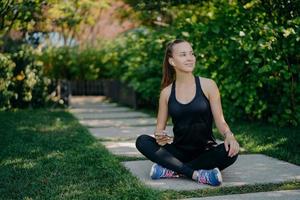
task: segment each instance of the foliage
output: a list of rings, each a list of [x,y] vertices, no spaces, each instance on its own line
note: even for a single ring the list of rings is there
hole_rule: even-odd
[[[132,87],[136,91],[139,93],[141,98],[154,106],[156,105],[159,92],[161,76],[161,61],[164,50],[163,48],[166,42],[176,37],[169,35],[164,31],[160,32],[149,29],[145,27],[140,27],[140,28],[129,31],[118,39],[106,44],[102,54],[102,62],[111,78],[118,79]]]
[[[36,53],[45,46],[50,37],[49,33],[58,32],[57,36],[62,36],[64,40],[64,45],[71,44],[68,43],[80,38],[86,30],[92,30],[96,21],[100,18],[102,11],[110,6],[109,2],[105,0],[85,0],[81,1],[75,0],[60,1],[54,0],[32,0],[28,1],[18,0],[14,1],[10,0],[5,0],[0,2],[0,32],[1,72],[1,88],[0,109],[6,109],[12,107],[37,107],[45,105],[47,103],[50,80],[45,76],[43,63],[39,61],[40,57]],[[56,65],[51,73],[56,78],[74,77],[76,79],[95,79],[100,72],[98,65],[99,61],[98,57],[95,51],[86,50],[81,52],[80,56],[76,51],[79,49],[73,49],[71,53],[68,48],[59,50],[60,54],[58,57],[46,54],[42,58],[48,57]],[[32,49],[28,44],[30,44],[38,49]],[[51,67],[48,61],[47,68]],[[69,69],[68,65],[75,66]],[[70,61],[66,65],[64,61]],[[43,44],[39,43],[45,40]],[[63,71],[62,75],[58,73]],[[61,59],[63,55],[65,58]]]
[[[50,77],[54,79],[80,80],[94,80],[98,78],[102,78],[105,77],[105,69],[102,64],[100,56],[101,54],[99,50],[92,48],[88,48],[80,49],[77,47],[61,47],[57,48],[47,48],[42,54],[39,58],[44,64],[45,73]]]
[[[284,24],[276,23],[280,20],[274,20],[266,15],[266,10],[258,0],[256,3],[242,5],[232,5],[225,3],[221,6],[207,3],[203,10],[190,7],[187,12],[183,12],[179,18],[177,26],[184,28],[195,47],[200,58],[198,61],[201,67],[197,72],[203,73],[208,76],[212,77],[218,84],[222,92],[223,102],[226,113],[235,118],[258,119],[264,119],[280,125],[287,124],[291,124],[295,125],[299,124],[299,114],[300,108],[296,102],[299,102],[299,87],[296,87],[299,82],[300,57],[299,53],[299,34],[300,30],[299,25],[299,17],[295,17]],[[211,10],[211,13],[207,15],[207,9]],[[281,98],[274,98],[274,96],[281,96]],[[281,20],[285,16],[279,16]],[[205,17],[210,20],[205,21]]]
[[[10,57],[0,53],[0,110],[6,109],[11,107],[10,100],[14,94],[12,90],[11,92],[9,89],[13,84],[12,78],[13,76],[13,71],[15,67],[15,63],[10,59]]]
[[[264,120],[281,126],[290,124],[296,126],[300,124],[300,89],[299,85],[300,77],[300,49],[299,40],[300,30],[299,5],[291,1],[286,2],[252,1],[222,1],[206,1],[196,5],[188,4],[175,5],[168,8],[170,13],[177,13],[167,28],[152,29],[151,27],[142,29],[143,31],[136,30],[128,33],[111,44],[106,46],[105,63],[110,66],[113,76],[126,82],[142,94],[143,99],[157,101],[164,47],[166,42],[174,38],[184,38],[192,43],[197,56],[198,64],[195,73],[211,78],[216,81],[221,92],[224,113],[233,120],[241,118],[251,120]]]
[[[202,1],[196,0],[162,0],[158,1],[136,0],[123,0],[129,5],[130,5],[132,9],[128,9],[123,12],[123,15],[126,17],[130,16],[136,20],[140,21],[143,25],[154,26],[166,26],[174,21],[176,14],[170,8],[170,7],[188,4],[192,4],[197,3],[197,5],[200,5]]]
[[[92,28],[100,17],[102,11],[111,5],[105,0],[80,0],[82,1],[74,0],[69,0],[67,1],[59,1],[51,5],[48,11],[47,20],[51,25],[52,29],[62,34],[64,45],[70,45],[73,38],[79,39],[87,29]]]
[[[195,74],[211,78],[216,81],[221,92],[224,113],[231,119],[264,120],[279,125],[300,125],[300,89],[299,85],[300,77],[300,36],[300,19],[299,15],[300,5],[296,0],[287,1],[277,0],[273,1],[247,0],[239,1],[235,0],[191,1],[144,1],[126,0],[138,14],[141,21],[145,26],[129,31],[113,41],[102,43],[97,50],[89,47],[83,48],[52,48],[46,49],[40,58],[45,65],[46,73],[56,79],[81,79],[114,78],[119,79],[133,87],[141,96],[145,100],[156,106],[159,90],[163,52],[167,42],[175,38],[184,38],[192,43],[197,56],[197,66]],[[46,4],[45,10],[49,11],[49,16],[53,16],[57,30],[70,29],[65,35],[74,34],[82,24],[92,24],[93,19],[85,15],[92,7],[94,1],[65,1],[60,4]],[[3,2],[1,13],[8,13],[13,10]],[[13,18],[2,18],[1,25],[6,27]],[[17,63],[14,76],[21,74],[22,69],[15,73],[19,63]],[[11,87],[17,88],[18,83],[14,81]],[[110,4],[104,3],[99,6],[103,8]],[[62,13],[59,16],[52,13]],[[27,92],[32,90],[25,87]],[[39,13],[39,6],[35,13]],[[9,5],[15,5],[11,1]],[[76,13],[82,13],[78,17]],[[22,94],[18,92],[18,97]]]
[[[50,82],[43,74],[42,65],[35,58],[36,53],[31,46],[24,44],[26,34],[37,29],[37,23],[43,21],[42,9],[46,5],[46,1],[37,0],[29,1],[12,1],[9,0],[5,1],[1,1],[0,6],[1,17],[0,20],[0,27],[1,65],[1,89],[0,110],[19,107],[37,107],[44,106],[46,102],[47,88]],[[20,39],[12,39],[9,34],[13,30],[17,34]]]
[[[21,32],[24,34],[29,31],[33,30],[37,22],[43,21],[43,18],[42,11],[44,7],[49,1],[43,0],[32,0],[28,1],[16,0],[17,1],[9,0],[5,0],[0,2],[0,38],[5,35],[13,29]]]
[[[28,1],[18,0],[15,1],[11,0],[5,0],[0,2],[0,44],[6,41],[5,40],[12,32],[22,39],[26,37],[32,37],[34,33],[43,33],[47,39],[47,34],[53,32],[58,32],[63,39],[65,45],[70,45],[73,40],[82,37],[87,29],[93,30],[95,24],[100,17],[103,10],[107,9],[111,4],[105,0],[82,0],[84,1],[72,0],[61,1],[53,0],[32,0]]]
[[[17,107],[21,108],[30,106],[31,107],[40,107],[45,105],[47,101],[48,91],[48,87],[51,82],[48,78],[44,76],[42,68],[43,67],[41,62],[36,60],[36,53],[33,48],[27,45],[22,45],[15,49],[14,49],[10,56],[4,55],[6,54],[1,54],[1,91],[3,91],[1,98],[0,104],[2,109],[6,109],[12,107]]]

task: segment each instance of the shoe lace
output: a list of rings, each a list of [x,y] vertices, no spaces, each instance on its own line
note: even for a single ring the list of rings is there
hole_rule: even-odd
[[[173,177],[174,175],[174,171],[167,169],[166,168],[163,176],[164,177]]]
[[[199,173],[198,182],[206,184],[207,183],[209,183],[209,178],[210,172],[206,170],[199,170],[198,173]]]

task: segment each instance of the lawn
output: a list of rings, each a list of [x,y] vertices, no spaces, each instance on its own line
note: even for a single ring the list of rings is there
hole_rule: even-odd
[[[260,153],[292,163],[300,165],[300,127],[278,127],[258,122],[241,122],[237,122],[231,123],[231,128],[234,132],[241,146],[245,148],[247,152],[252,153]]]
[[[88,131],[75,120],[71,114],[63,111],[42,110],[25,110],[14,112],[0,112],[0,199],[107,199],[158,199],[161,194],[156,191],[152,190],[145,187],[124,168],[121,165],[117,158],[113,156],[94,138],[90,135]]]
[[[129,159],[125,157],[112,156],[97,139],[91,136],[86,128],[82,127],[72,115],[62,110],[51,110],[41,109],[39,110],[21,110],[13,112],[0,112],[0,199],[99,199],[173,199],[228,194],[255,192],[288,189],[300,189],[300,182],[291,182],[276,184],[265,184],[249,186],[224,188],[216,188],[201,190],[180,192],[176,191],[166,191],[162,192],[147,188],[127,171],[119,162]],[[250,123],[240,122],[231,124],[231,127],[242,146],[250,153],[262,153],[294,163],[299,165],[299,128],[276,128],[272,126],[258,123]]]

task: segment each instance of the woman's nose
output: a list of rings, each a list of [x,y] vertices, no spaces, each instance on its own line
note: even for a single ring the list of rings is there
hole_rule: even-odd
[[[190,55],[186,58],[190,61],[194,61],[195,60],[195,56],[191,54],[192,55]]]

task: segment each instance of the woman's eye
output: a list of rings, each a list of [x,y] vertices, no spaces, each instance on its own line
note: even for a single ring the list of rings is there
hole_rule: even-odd
[[[188,55],[185,53],[181,54],[179,54],[179,56],[183,56],[181,57],[186,56]],[[193,53],[189,53],[189,55],[193,55],[194,56],[195,55],[194,52]]]

